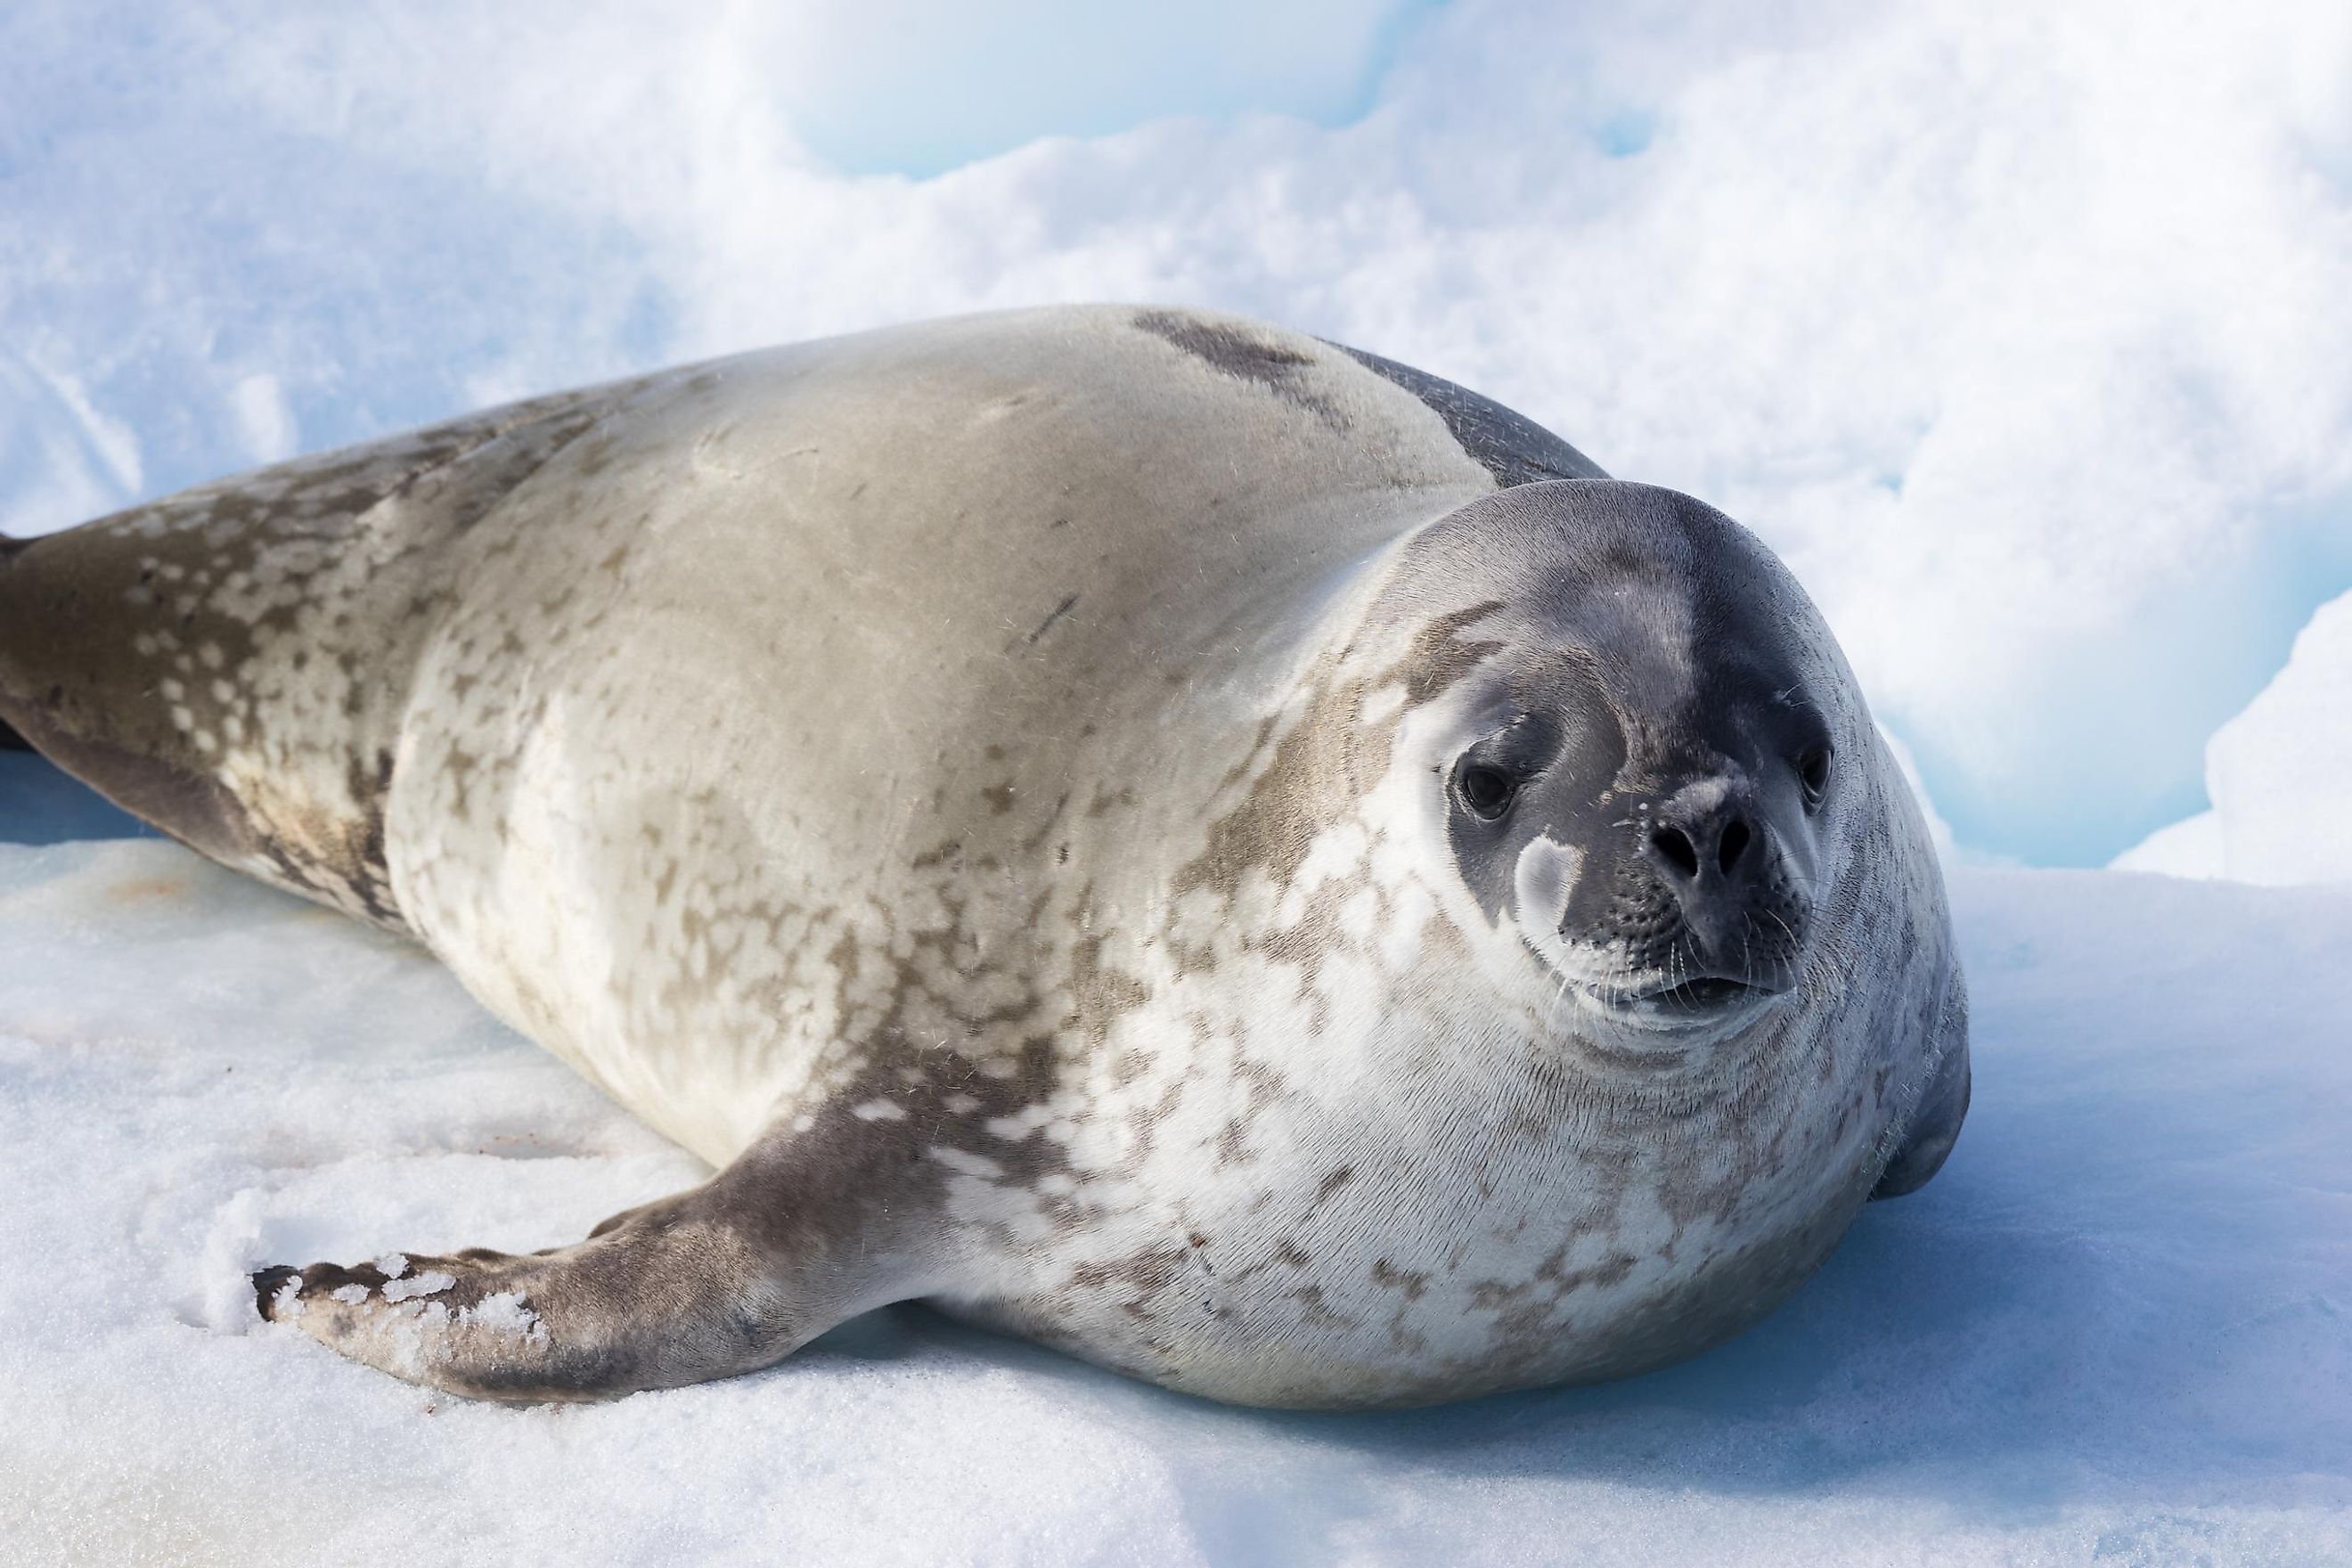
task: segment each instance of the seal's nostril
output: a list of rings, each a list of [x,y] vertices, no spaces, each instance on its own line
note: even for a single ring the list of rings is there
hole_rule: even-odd
[[[1752,833],[1744,819],[1735,816],[1723,828],[1717,859],[1720,869],[1727,874],[1731,873],[1751,841]]]
[[[1685,876],[1696,876],[1698,869],[1698,859],[1696,850],[1687,836],[1677,827],[1664,826],[1653,831],[1651,843],[1667,860]]]

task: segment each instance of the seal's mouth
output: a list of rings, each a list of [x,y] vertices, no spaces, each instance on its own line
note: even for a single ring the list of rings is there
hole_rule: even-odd
[[[1577,988],[1590,1006],[1616,1019],[1648,1029],[1671,1031],[1711,1027],[1739,1019],[1784,993],[1786,985],[1720,975],[1698,975],[1674,981],[1613,985],[1583,985]]]
[[[1643,994],[1642,1000],[1665,1008],[1701,1012],[1720,1010],[1769,993],[1748,983],[1727,977],[1701,976]]]

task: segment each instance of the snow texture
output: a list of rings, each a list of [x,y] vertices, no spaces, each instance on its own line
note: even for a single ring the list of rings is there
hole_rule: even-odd
[[[2288,662],[2248,707],[2221,729],[2207,744],[2206,780],[2212,808],[2158,832],[2115,860],[2115,868],[2275,885],[2352,880],[2352,594],[2324,605],[2296,639]]]
[[[1959,870],[1956,909],[1977,1001],[1977,1104],[1947,1170],[1918,1195],[1871,1208],[1829,1267],[1759,1330],[1689,1364],[1633,1382],[1402,1415],[1342,1418],[1241,1412],[1169,1394],[901,1307],[856,1321],[766,1373],[591,1407],[476,1405],[398,1383],[255,1317],[246,1271],[260,1264],[483,1245],[518,1250],[576,1238],[603,1215],[697,1181],[700,1169],[476,1008],[441,969],[403,943],[232,876],[167,843],[0,847],[0,1538],[11,1564],[413,1561],[440,1563],[1769,1563],[2335,1561],[2352,1548],[2352,889],[2268,889],[2103,873]]]
[[[2190,879],[2212,879],[2223,877],[2224,853],[2219,813],[2210,808],[2156,831],[2112,861],[2111,869],[2147,872]]]
[[[2203,742],[2279,668],[2296,626],[2352,582],[2352,14],[2339,0],[1913,0],[1558,5],[1540,0],[1187,7],[1189,37],[1163,41],[1080,0],[989,8],[870,0],[666,9],[608,0],[299,7],[276,0],[11,0],[0,31],[0,532],[34,532],[251,464],[656,363],[951,311],[1082,299],[1161,300],[1244,310],[1410,362],[1483,390],[1563,433],[1613,473],[1685,489],[1759,528],[1822,603],[1883,720],[1906,739],[1963,849],[2093,865],[2199,806]],[[978,80],[1030,124],[970,122],[982,140],[1066,131],[925,179],[850,172]],[[1374,71],[1362,117],[1331,127],[1247,104],[1339,114]]]

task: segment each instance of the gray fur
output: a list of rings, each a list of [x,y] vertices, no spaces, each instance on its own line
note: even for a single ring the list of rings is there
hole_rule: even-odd
[[[487,1397],[591,1398],[765,1365],[854,1311],[913,1297],[1177,1388],[1258,1405],[1388,1405],[1633,1372],[1687,1354],[1747,1325],[1817,1267],[1866,1197],[1926,1180],[1966,1109],[1966,1015],[1938,876],[1916,813],[1817,613],[1753,537],[1685,497],[1615,481],[1523,417],[1412,369],[1229,315],[1093,306],[970,318],[780,349],[566,395],[219,483],[18,548],[0,563],[0,716],[101,790],[219,860],[419,939],[488,1005],[720,1170],[704,1187],[614,1219],[583,1244],[523,1258],[478,1253],[257,1275],[262,1310],[399,1375]],[[1480,816],[1477,766],[1515,781],[1504,812]],[[1801,765],[1834,747],[1834,782],[1811,791]]]

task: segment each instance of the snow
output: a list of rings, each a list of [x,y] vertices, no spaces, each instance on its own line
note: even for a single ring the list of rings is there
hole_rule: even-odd
[[[2288,663],[2244,710],[2213,735],[2207,751],[2208,786],[2221,826],[2225,872],[2237,879],[2273,884],[2352,879],[2352,593],[2322,606],[2297,638]]]
[[[2206,780],[2212,808],[2158,832],[2115,860],[2116,868],[2275,885],[2352,880],[2352,593],[2322,605],[2295,640],[2287,663],[2244,710],[2221,728],[2207,744]]]
[[[1918,1195],[1871,1208],[1825,1270],[1761,1327],[1712,1354],[1645,1379],[1402,1415],[1341,1418],[1234,1411],[1169,1394],[901,1307],[858,1321],[766,1373],[596,1406],[508,1409],[440,1396],[354,1365],[252,1312],[247,1268],[479,1244],[515,1250],[575,1239],[602,1216],[696,1181],[700,1168],[477,1008],[438,967],[404,943],[234,877],[165,842],[119,840],[0,848],[0,1534],[10,1563],[308,1561],[698,1563],[1890,1562],[2339,1560],[2352,1555],[2352,888],[2268,889],[2100,872],[1955,869],[1955,908],[1976,998],[1977,1103],[1949,1165]],[[67,788],[21,773],[6,810]]]
[[[2110,865],[2115,870],[2148,872],[2193,879],[2216,879],[2224,876],[2224,849],[2219,812],[2210,808],[2161,828],[2116,858]]]

